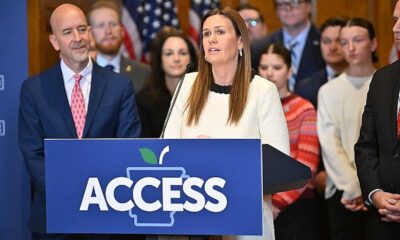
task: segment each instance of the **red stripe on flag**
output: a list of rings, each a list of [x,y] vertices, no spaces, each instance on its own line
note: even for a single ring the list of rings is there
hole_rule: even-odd
[[[123,42],[126,49],[131,59],[136,59],[136,56],[135,51],[133,47],[133,44],[130,38],[129,34],[126,30],[124,26],[123,29],[124,33],[124,37]]]
[[[195,28],[191,25],[189,25],[189,35],[190,37],[193,41],[194,42],[198,45],[199,43],[199,37],[198,33]]]

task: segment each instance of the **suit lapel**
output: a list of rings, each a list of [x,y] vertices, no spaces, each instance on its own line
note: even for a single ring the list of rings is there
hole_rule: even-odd
[[[120,72],[125,75],[129,77],[131,77],[132,72],[134,71],[137,66],[134,65],[134,62],[131,63],[126,59],[122,56],[121,57],[120,68]]]
[[[57,64],[50,72],[47,82],[43,84],[43,88],[48,88],[44,92],[49,100],[49,104],[54,105],[54,109],[60,113],[62,119],[66,125],[67,129],[71,133],[72,137],[77,138],[76,131],[67,97],[63,78],[61,70],[60,64]]]
[[[307,35],[307,37],[306,42],[304,46],[302,55],[298,67],[299,71],[297,72],[297,76],[301,76],[304,74],[299,72],[307,66],[314,64],[311,62],[316,60],[311,56],[315,56],[314,50],[315,48],[319,48],[319,43],[317,31],[313,25],[312,24]]]
[[[320,71],[320,83],[317,84],[319,84],[318,88],[324,84],[328,81],[328,73],[326,68],[324,68],[324,69]]]
[[[120,60],[120,71],[121,73],[125,73],[127,68],[128,67],[130,70],[131,66],[129,68],[127,65],[127,63],[123,57],[121,55]]]
[[[282,44],[283,45],[284,45],[283,32],[283,31],[281,28],[276,35],[274,40],[272,41],[277,42],[278,42]]]
[[[86,137],[91,126],[93,122],[95,114],[97,110],[103,94],[106,84],[106,80],[102,74],[100,72],[99,66],[95,63],[93,63],[93,68],[92,77],[91,88],[90,92],[88,109],[86,117],[85,125],[83,135],[83,137]]]

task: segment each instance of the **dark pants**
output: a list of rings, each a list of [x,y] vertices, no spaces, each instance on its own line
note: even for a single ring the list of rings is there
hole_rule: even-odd
[[[364,240],[365,218],[366,216],[364,211],[360,211],[354,212],[347,210],[341,202],[340,203],[343,191],[337,191],[331,198],[327,199],[328,217],[329,217],[330,239],[333,240]]]
[[[329,230],[329,220],[327,207],[327,203],[324,197],[318,194],[316,194],[316,205],[318,209],[318,217],[319,221],[318,225],[319,229],[319,239],[324,240],[330,240],[329,235],[330,235]]]
[[[385,239],[400,239],[400,223],[386,222],[381,221],[381,217],[379,213],[375,208],[371,207],[366,214],[367,215],[365,231],[366,240]]]
[[[139,235],[126,235],[114,234],[116,235],[108,234],[49,234],[37,233],[33,232],[32,235],[32,240],[143,240],[145,236]]]
[[[274,222],[275,232],[275,236],[276,240],[293,240],[297,239],[306,240],[318,240],[320,235],[319,218],[318,207],[314,199],[304,199],[300,198],[295,202],[282,211]]]

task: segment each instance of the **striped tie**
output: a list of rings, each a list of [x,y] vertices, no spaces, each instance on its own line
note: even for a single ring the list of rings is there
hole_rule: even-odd
[[[71,104],[71,110],[76,130],[78,138],[80,139],[82,138],[85,121],[86,116],[85,103],[82,91],[80,87],[80,81],[83,77],[79,74],[75,74],[74,79],[75,77],[75,82],[74,87],[72,91]]]
[[[300,57],[296,55],[295,49],[296,47],[299,43],[296,39],[291,39],[293,40],[289,41],[289,50],[291,54],[292,70],[292,75],[290,79],[289,80],[289,85],[288,83],[289,90],[293,91],[295,87],[296,81],[296,77],[298,70],[299,58]]]

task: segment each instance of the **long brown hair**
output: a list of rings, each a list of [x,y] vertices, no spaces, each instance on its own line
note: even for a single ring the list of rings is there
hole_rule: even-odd
[[[201,25],[201,29],[203,29],[204,22],[209,17],[215,15],[222,15],[228,18],[231,22],[234,28],[237,37],[241,37],[243,45],[243,55],[238,57],[238,64],[232,84],[229,99],[229,115],[227,123],[232,124],[232,123],[236,124],[239,122],[244,110],[247,100],[249,87],[251,79],[251,72],[250,49],[246,24],[239,14],[234,10],[226,6],[225,8],[212,10],[207,13],[202,20]],[[208,97],[210,86],[213,81],[212,66],[204,59],[205,53],[203,44],[200,44],[199,71],[191,90],[186,107],[188,111],[187,125],[197,124]]]
[[[146,81],[146,83],[144,87],[140,93],[147,95],[155,101],[155,102],[170,101],[171,95],[166,86],[165,77],[165,73],[162,67],[162,49],[166,41],[171,37],[177,37],[182,39],[187,45],[190,56],[190,61],[192,65],[192,69],[195,70],[197,69],[197,61],[198,59],[196,50],[194,46],[187,36],[181,31],[173,27],[167,26],[161,29],[157,34],[152,43],[151,48],[151,60],[150,64],[152,70],[149,77]]]

